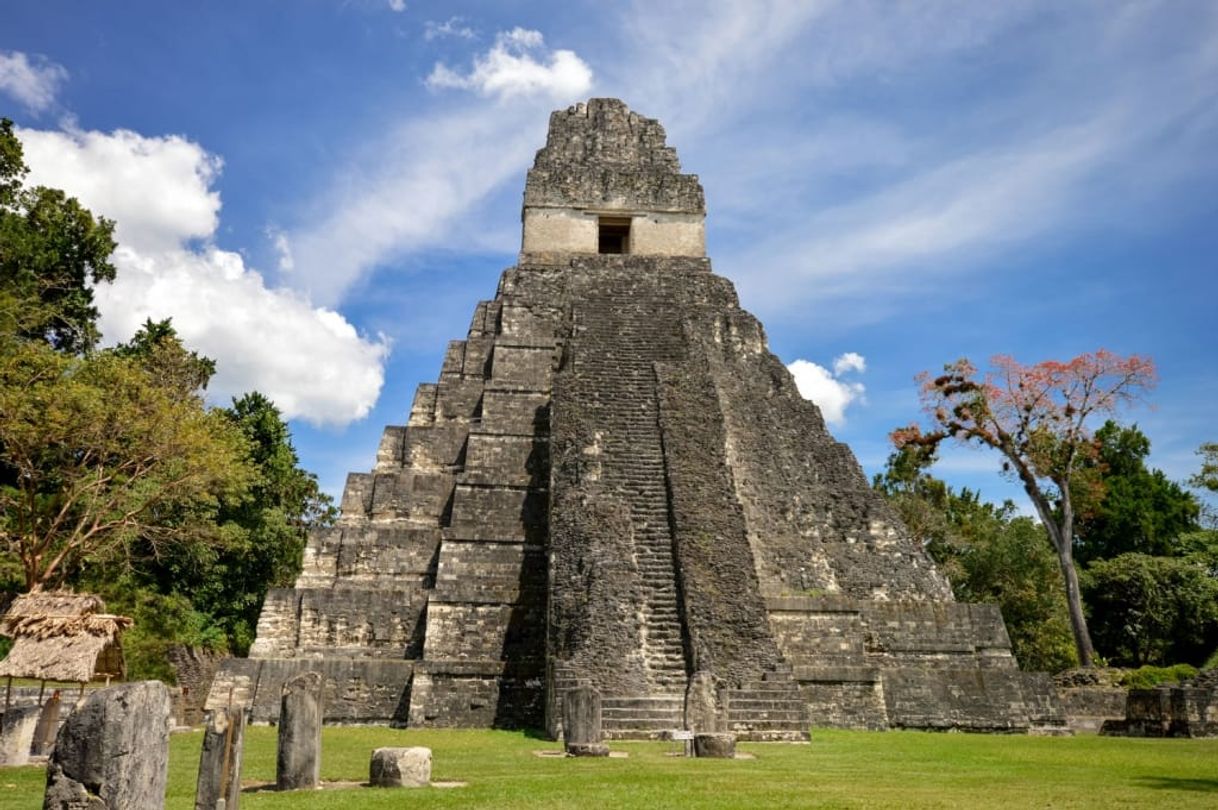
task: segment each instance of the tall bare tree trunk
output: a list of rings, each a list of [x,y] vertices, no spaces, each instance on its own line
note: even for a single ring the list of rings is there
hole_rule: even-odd
[[[1064,581],[1069,615],[1080,666],[1089,668],[1094,666],[1094,650],[1084,614],[1077,572],[1073,562],[1071,546],[1064,544],[1055,544]]]

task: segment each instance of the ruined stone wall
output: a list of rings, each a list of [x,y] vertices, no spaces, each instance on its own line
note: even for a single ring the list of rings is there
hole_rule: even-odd
[[[681,174],[676,151],[667,145],[665,132],[659,122],[630,111],[623,103],[614,99],[594,99],[586,104],[581,103],[552,113],[546,146],[539,151],[527,177],[524,198],[525,207],[546,207],[623,208],[643,211],[705,213],[705,199],[696,175]]]

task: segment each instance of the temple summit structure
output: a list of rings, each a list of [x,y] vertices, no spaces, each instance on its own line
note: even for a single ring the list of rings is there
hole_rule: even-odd
[[[495,298],[477,304],[466,338],[449,344],[437,382],[420,384],[405,425],[386,427],[372,471],[348,476],[339,524],[310,536],[297,586],[268,593],[249,658],[229,660],[214,683],[209,703],[246,702],[256,722],[276,719],[282,682],[305,670],[319,671],[327,681],[327,721],[433,727],[537,727],[557,734],[563,689],[589,683],[602,693],[607,737],[647,737],[683,725],[683,702],[691,681],[711,693],[728,729],[747,739],[806,739],[809,725],[1023,731],[1061,722],[1048,677],[1019,672],[997,606],[955,602],[948,582],[869,483],[850,450],[829,435],[818,407],[802,398],[755,317],[741,309],[731,282],[713,273],[704,247],[705,201],[697,176],[683,173],[661,126],[611,98],[557,110],[524,187],[522,248],[517,265],[503,272]]]

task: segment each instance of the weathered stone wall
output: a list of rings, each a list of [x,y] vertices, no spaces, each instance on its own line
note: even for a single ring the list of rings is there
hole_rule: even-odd
[[[552,114],[547,146],[539,151],[526,182],[522,220],[522,262],[565,262],[571,255],[598,253],[598,215],[627,216],[631,221],[627,253],[638,255],[673,256],[705,256],[705,203],[698,177],[681,173],[675,150],[666,145],[664,130],[657,121],[642,117],[615,99],[595,99]]]
[[[694,671],[710,671],[728,683],[737,686],[774,669],[781,658],[767,626],[767,614],[758,583],[742,514],[725,459],[726,436],[715,390],[704,357],[693,351],[684,363],[656,363],[660,397],[660,414],[676,554]]]
[[[176,715],[177,721],[184,725],[195,725],[202,722],[206,700],[211,688],[212,682],[225,656],[207,648],[178,645],[167,650],[166,658],[174,671],[176,681],[180,691],[180,710]]]
[[[1124,719],[1127,690],[1123,688],[1095,685],[1091,686],[1065,687],[1057,686],[1056,692],[1065,712],[1069,727],[1075,731],[1098,732],[1106,721],[1119,721]]]
[[[1127,692],[1124,718],[1117,720],[1110,720],[1103,723],[1100,730],[1104,735],[1142,737],[1218,737],[1218,692],[1207,686],[1163,686],[1152,689],[1134,689]]]
[[[611,210],[602,208],[600,212],[571,208],[526,208],[523,219],[522,256],[524,262],[538,261],[548,257],[562,257],[568,254],[596,254],[598,250],[598,214]],[[627,253],[634,255],[675,256],[706,256],[704,214],[641,212],[623,209],[611,212],[616,216],[630,217],[630,227]]]
[[[623,208],[657,212],[678,211],[694,213],[706,211],[703,193],[696,175],[682,175],[675,150],[667,145],[665,133],[659,122],[629,111],[625,104],[615,99],[595,99],[552,113],[546,146],[539,151],[526,181],[524,204],[526,208],[541,206]]]
[[[257,723],[275,722],[278,718],[282,685],[295,676],[312,670],[320,673],[324,680],[324,717],[327,723],[405,723],[409,700],[408,684],[415,665],[415,661],[360,658],[327,657],[282,659],[268,658],[229,659],[215,678],[205,709],[209,710],[243,706],[249,708],[251,721]]]
[[[726,281],[718,280],[714,294],[720,303],[718,315],[702,330],[728,430],[728,458],[748,528],[763,592],[768,596],[840,594],[862,599],[951,601],[950,587],[921,549],[899,527],[899,521],[881,497],[872,490],[850,450],[830,437],[817,407],[800,396],[788,371],[767,348],[760,323],[736,306],[735,295]]]

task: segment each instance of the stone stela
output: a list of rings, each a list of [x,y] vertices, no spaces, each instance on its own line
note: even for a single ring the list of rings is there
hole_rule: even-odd
[[[611,98],[557,110],[525,184],[520,260],[503,273],[495,298],[477,304],[466,338],[449,343],[437,382],[420,385],[404,425],[386,427],[372,471],[348,476],[339,524],[310,537],[296,588],[269,592],[249,659],[227,661],[214,683],[209,706],[246,705],[256,723],[276,720],[283,682],[309,669],[324,676],[326,720],[424,727],[541,727],[558,736],[565,689],[589,685],[601,694],[605,738],[656,737],[684,726],[685,695],[692,673],[713,675],[722,716],[715,731],[745,739],[806,739],[809,725],[1018,731],[1062,722],[1047,678],[1019,673],[997,607],[954,602],[948,583],[870,484],[848,447],[831,438],[818,407],[802,398],[756,318],[740,308],[732,283],[713,273],[705,251],[705,202],[698,176],[684,173],[661,125]]]

